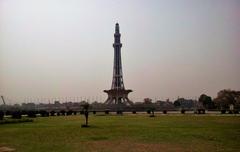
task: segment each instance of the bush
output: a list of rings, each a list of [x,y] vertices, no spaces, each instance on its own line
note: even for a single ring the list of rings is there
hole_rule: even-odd
[[[93,111],[94,116],[96,113],[96,111]]]
[[[9,111],[6,111],[5,115],[11,115],[12,113],[12,112],[8,110]]]
[[[239,111],[238,110],[234,110],[234,114],[239,114]]]
[[[167,110],[163,110],[163,114],[167,114]]]
[[[12,118],[15,119],[21,119],[22,117],[21,112],[19,111],[16,111],[12,112]]]
[[[60,116],[62,114],[59,112],[57,112],[57,116]]]
[[[197,114],[205,114],[205,109],[197,109]]]
[[[70,110],[66,112],[68,113],[67,114],[68,116],[73,114],[73,112],[74,111]]]
[[[77,112],[75,111],[72,113],[75,115],[77,115]]]
[[[181,112],[181,114],[185,114],[186,110],[182,109]]]
[[[49,115],[49,113],[47,111],[43,110],[39,111],[39,112],[42,118],[43,117],[48,117]]]
[[[109,114],[109,110],[105,110],[105,114]]]
[[[234,111],[230,110],[229,109],[228,114],[233,114],[233,112]]]
[[[147,114],[151,114],[151,110],[147,110]]]
[[[62,110],[60,111],[61,115],[65,116],[66,113],[65,110]]]
[[[36,112],[34,111],[28,111],[26,112],[28,116],[28,117],[32,118],[36,118]]]
[[[55,111],[51,111],[50,114],[51,116],[55,116]]]
[[[122,115],[124,113],[120,110],[116,110],[118,111],[116,112],[118,115]]]
[[[136,111],[132,111],[132,114],[136,114]]]
[[[84,115],[84,111],[80,111],[80,114],[83,115]]]
[[[22,110],[21,113],[23,115],[28,115],[28,111],[24,110]]]
[[[4,112],[2,111],[0,111],[0,120],[3,120],[4,116]]]
[[[226,112],[226,110],[224,108],[222,111],[221,109],[221,114],[225,114]]]

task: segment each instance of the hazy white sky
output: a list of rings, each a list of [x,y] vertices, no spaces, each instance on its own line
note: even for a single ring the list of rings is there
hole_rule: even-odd
[[[103,102],[107,96],[101,91],[111,88],[113,60],[113,36],[115,23],[119,21],[123,44],[122,51],[123,68],[125,88],[135,90],[129,96],[133,101],[141,100],[145,97],[164,99],[168,98],[172,99],[177,97],[194,98],[204,93],[215,97],[217,92],[222,89],[228,88],[240,90],[240,4],[240,0],[108,0],[0,0],[0,94],[5,96],[12,100],[18,99],[20,103],[24,98],[61,97],[68,97],[97,98]]]

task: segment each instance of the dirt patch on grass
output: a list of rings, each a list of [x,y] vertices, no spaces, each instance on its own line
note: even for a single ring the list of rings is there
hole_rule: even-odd
[[[1,147],[0,148],[0,152],[14,152],[15,150],[15,149],[4,146],[3,146]]]
[[[84,142],[84,144],[90,152],[126,152],[176,152],[187,151],[181,147],[182,146],[177,145],[161,143],[147,143],[132,141],[127,140],[115,141],[103,140],[105,141],[96,141]]]

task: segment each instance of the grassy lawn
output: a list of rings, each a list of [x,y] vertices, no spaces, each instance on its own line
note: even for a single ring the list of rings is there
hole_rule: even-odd
[[[48,151],[55,152],[75,152],[79,151],[96,152],[135,152],[184,151],[206,151],[210,152],[215,151],[240,151],[240,116],[218,116],[176,115],[165,116],[163,115],[151,118],[146,115],[103,116],[89,116],[91,128],[83,128],[79,127],[84,123],[84,117],[79,115],[77,116],[57,116],[53,117],[37,118],[33,122],[14,124],[6,124],[0,125],[0,147],[8,147],[20,152],[44,152]]]

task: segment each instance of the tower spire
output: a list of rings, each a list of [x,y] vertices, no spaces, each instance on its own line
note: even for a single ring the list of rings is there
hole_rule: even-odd
[[[115,33],[119,33],[120,31],[119,24],[117,22],[115,25]]]
[[[121,54],[121,48],[122,46],[120,38],[121,38],[121,35],[119,31],[119,25],[120,24],[116,23],[115,28],[114,41],[113,45],[114,49],[114,61],[113,74],[112,85],[111,89],[126,89],[124,88],[123,77],[122,71]]]

